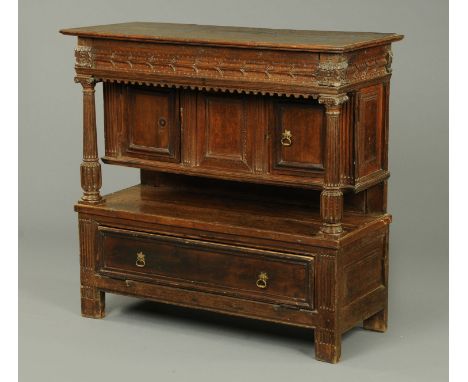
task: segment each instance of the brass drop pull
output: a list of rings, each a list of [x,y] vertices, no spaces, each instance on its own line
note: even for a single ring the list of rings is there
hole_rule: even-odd
[[[287,130],[286,130],[282,133],[281,144],[284,146],[291,146],[292,142],[292,136],[291,131]]]
[[[266,272],[261,272],[258,276],[258,278],[256,282],[256,286],[259,288],[263,289],[267,287],[268,276]]]
[[[136,266],[139,267],[145,267],[146,263],[145,260],[145,256],[142,252],[138,252],[136,256]]]

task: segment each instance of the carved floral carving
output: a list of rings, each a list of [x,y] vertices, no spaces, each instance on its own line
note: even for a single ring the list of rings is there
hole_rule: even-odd
[[[94,64],[94,54],[92,48],[93,47],[79,45],[75,49],[75,51],[76,67],[87,68],[92,68]]]
[[[95,67],[99,69],[107,69],[112,68],[121,71],[131,70],[135,72],[141,72],[170,75],[174,74],[193,77],[241,79],[249,78],[258,81],[289,82],[294,81],[301,84],[317,84],[315,70],[316,64],[313,59],[308,62],[301,56],[301,62],[292,64],[288,62],[274,62],[261,56],[265,54],[260,53],[250,59],[242,59],[232,53],[223,59],[221,54],[226,55],[226,49],[217,52],[215,48],[194,48],[190,49],[186,47],[174,50],[164,49],[159,46],[155,45],[153,49],[134,51],[123,49],[96,48],[93,57]],[[78,66],[83,66],[81,62]]]
[[[319,84],[323,86],[332,87],[339,87],[346,82],[346,73],[348,66],[348,62],[345,60],[337,62],[328,61],[320,62],[318,68],[318,72]]]
[[[390,46],[389,46],[387,50],[387,58],[386,69],[388,73],[391,73],[392,71],[391,66],[393,58],[393,53]]]

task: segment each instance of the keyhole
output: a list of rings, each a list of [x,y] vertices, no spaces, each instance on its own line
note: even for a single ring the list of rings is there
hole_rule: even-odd
[[[165,118],[164,117],[161,117],[160,119],[159,117],[158,124],[161,128],[164,128],[165,127],[167,123]]]

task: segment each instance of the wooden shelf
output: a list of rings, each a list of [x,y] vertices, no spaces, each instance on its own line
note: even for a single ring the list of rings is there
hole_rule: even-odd
[[[227,231],[234,232],[243,237],[269,239],[315,246],[338,247],[358,231],[383,222],[388,223],[391,218],[389,214],[373,215],[352,212],[346,212],[343,219],[343,225],[346,232],[337,239],[320,232],[321,221],[318,209],[315,205],[305,205],[303,201],[297,199],[285,202],[282,194],[261,197],[255,193],[248,196],[237,190],[213,191],[187,187],[138,185],[104,196],[104,203],[97,205],[76,204],[75,211],[82,213],[88,213],[100,216],[169,226],[222,233]]]

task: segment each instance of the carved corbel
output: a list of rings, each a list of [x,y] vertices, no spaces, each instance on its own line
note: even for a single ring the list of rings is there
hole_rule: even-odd
[[[331,87],[339,87],[344,85],[346,81],[346,73],[348,66],[348,62],[346,59],[342,59],[339,61],[323,61],[319,62],[318,67],[318,81],[319,85]]]
[[[392,73],[392,69],[391,66],[393,59],[393,53],[390,46],[389,46],[387,50],[387,55],[386,60],[387,58],[387,62],[385,66],[386,70],[388,74]]]
[[[93,68],[94,66],[94,59],[95,55],[93,49],[91,48],[93,47],[80,45],[75,48],[75,67],[78,68]]]

